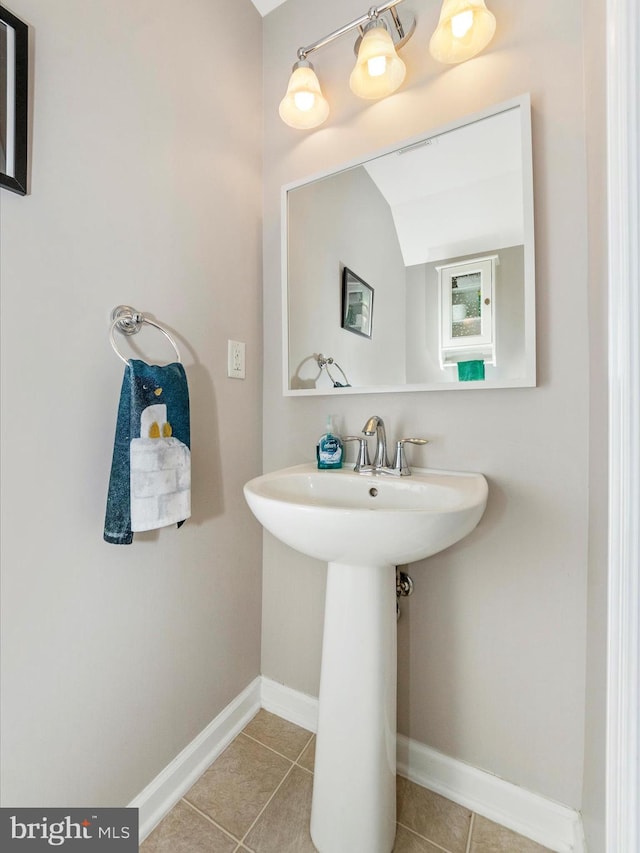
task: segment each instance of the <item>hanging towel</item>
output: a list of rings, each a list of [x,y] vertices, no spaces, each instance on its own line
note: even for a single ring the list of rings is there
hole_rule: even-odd
[[[467,361],[462,361],[457,363],[458,375],[458,380],[463,381],[484,380],[485,376],[485,366],[483,360],[471,360]]]
[[[119,401],[111,472],[108,491],[104,535],[105,541],[115,544],[131,544],[134,532],[156,529],[176,523],[179,528],[190,515],[190,440],[189,399],[186,375],[182,364],[176,362],[165,366],[149,365],[140,360],[130,359],[125,369]]]

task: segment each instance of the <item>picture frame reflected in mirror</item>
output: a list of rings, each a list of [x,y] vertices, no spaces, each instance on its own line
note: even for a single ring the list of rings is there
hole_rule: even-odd
[[[373,307],[374,289],[361,278],[348,268],[344,266],[342,274],[342,328],[354,333],[368,338],[372,338],[373,318]]]

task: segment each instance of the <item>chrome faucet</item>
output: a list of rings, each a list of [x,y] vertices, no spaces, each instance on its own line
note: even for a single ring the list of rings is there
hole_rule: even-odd
[[[390,469],[390,466],[387,453],[387,444],[385,426],[383,420],[378,416],[373,416],[368,419],[363,428],[362,431],[365,436],[371,436],[375,434],[377,438],[377,443],[373,466],[374,472],[380,471],[384,469]]]
[[[428,444],[428,440],[420,438],[405,438],[396,442],[396,449],[393,467],[390,465],[387,452],[387,442],[385,426],[383,420],[378,416],[372,416],[366,422],[362,431],[365,436],[377,436],[377,445],[373,465],[369,465],[366,453],[365,439],[360,439],[360,454],[354,470],[361,473],[382,473],[397,476],[411,476],[411,471],[406,461],[404,447],[406,443],[421,445]],[[358,440],[358,438],[349,436],[349,440]]]

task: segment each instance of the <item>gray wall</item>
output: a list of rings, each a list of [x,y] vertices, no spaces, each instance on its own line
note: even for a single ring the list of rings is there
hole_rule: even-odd
[[[249,519],[240,486],[260,469],[261,19],[249,0],[190,0],[179,8],[167,0],[56,0],[12,0],[12,11],[31,25],[34,46],[32,192],[25,198],[1,192],[2,378],[2,765],[4,806],[125,805],[260,672],[260,530]],[[109,311],[119,303],[131,304],[167,324],[178,340],[190,383],[192,411],[193,517],[182,528],[137,535],[132,546],[113,546],[101,540],[122,365],[107,343]],[[226,379],[227,337],[247,342],[247,380]],[[172,351],[159,333],[147,327],[135,342],[150,359],[169,360]]]
[[[345,171],[328,181],[318,181],[307,187],[299,187],[289,193],[290,249],[288,256],[289,316],[293,318],[289,341],[290,377],[295,375],[299,365],[311,354],[318,353],[333,357],[345,371],[352,386],[393,384],[405,381],[404,322],[405,305],[404,286],[398,288],[398,281],[404,283],[405,269],[390,207],[364,167]],[[344,265],[373,287],[373,336],[368,338],[341,328],[341,274]],[[316,377],[318,365],[308,361],[298,376]],[[325,375],[318,380],[317,388],[332,386]],[[341,380],[340,373],[334,370],[335,378]]]
[[[583,776],[589,522],[589,338],[586,287],[588,260],[582,2],[492,0],[499,30],[488,52],[469,63],[445,69],[430,59],[426,46],[437,19],[437,3],[413,0],[419,27],[403,53],[409,69],[405,87],[392,98],[369,104],[352,97],[347,82],[354,55],[347,37],[319,53],[315,64],[333,111],[326,126],[311,134],[291,130],[276,115],[296,50],[363,12],[357,0],[329,0],[321,5],[298,0],[278,8],[265,19],[265,257],[264,466],[268,470],[311,459],[328,410],[340,414],[345,432],[358,432],[369,414],[384,416],[391,438],[414,433],[432,439],[427,449],[413,449],[413,462],[436,467],[484,471],[490,482],[490,500],[478,531],[447,551],[411,568],[417,587],[399,622],[399,731],[437,749],[574,808],[581,807]],[[525,92],[531,93],[533,111],[539,386],[535,389],[441,392],[322,398],[282,398],[280,390],[280,186]],[[265,535],[263,613],[263,674],[317,696],[325,567],[292,552]]]

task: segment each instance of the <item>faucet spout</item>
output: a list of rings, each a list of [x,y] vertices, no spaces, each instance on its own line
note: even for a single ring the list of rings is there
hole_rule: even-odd
[[[377,439],[376,451],[373,466],[374,470],[388,469],[390,467],[387,452],[387,445],[386,432],[384,422],[379,416],[373,416],[368,419],[363,428],[362,433],[368,436],[376,435]]]

